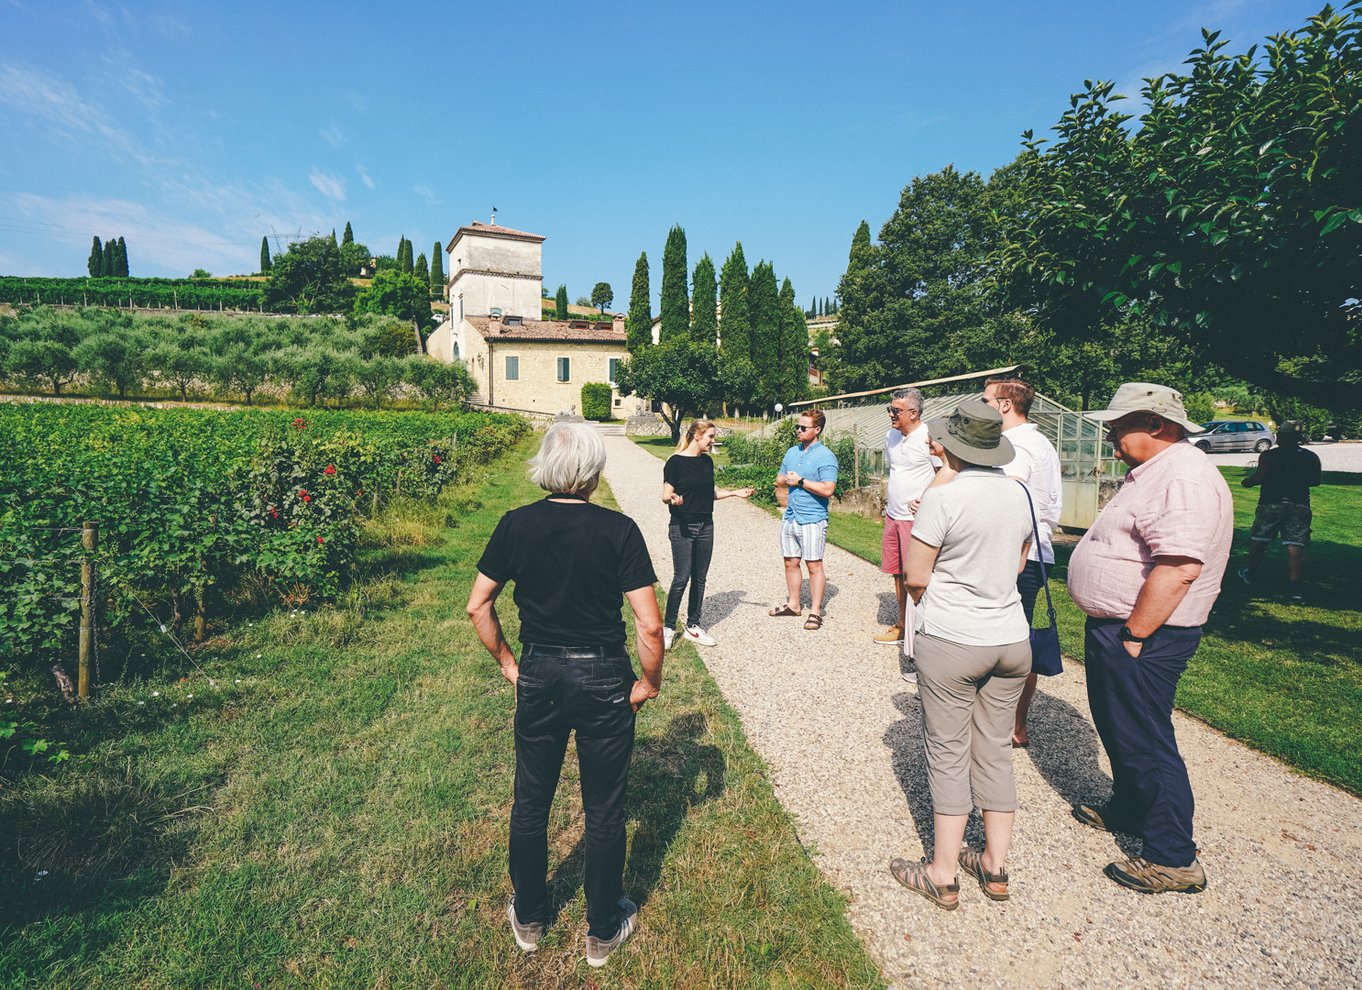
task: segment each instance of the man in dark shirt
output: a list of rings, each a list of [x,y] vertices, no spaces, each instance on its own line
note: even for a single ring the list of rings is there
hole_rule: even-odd
[[[1285,422],[1278,431],[1278,446],[1261,454],[1256,470],[1241,481],[1245,487],[1262,486],[1251,532],[1251,543],[1247,565],[1239,569],[1238,575],[1245,583],[1252,584],[1264,559],[1268,544],[1279,536],[1287,551],[1288,596],[1291,601],[1302,601],[1301,587],[1306,549],[1310,539],[1312,512],[1310,506],[1309,488],[1321,484],[1321,463],[1317,454],[1301,447],[1302,432],[1298,422]]]

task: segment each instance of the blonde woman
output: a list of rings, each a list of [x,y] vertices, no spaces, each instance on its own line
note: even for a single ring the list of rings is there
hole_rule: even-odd
[[[713,506],[716,500],[730,497],[749,498],[754,489],[719,489],[715,487],[714,465],[709,453],[715,442],[717,432],[714,422],[697,418],[683,434],[676,452],[664,464],[662,500],[670,509],[669,535],[675,573],[668,594],[664,624],[665,648],[670,648],[674,641],[682,594],[689,584],[688,615],[683,637],[699,645],[712,646],[717,642],[701,626],[705,585],[714,545]]]

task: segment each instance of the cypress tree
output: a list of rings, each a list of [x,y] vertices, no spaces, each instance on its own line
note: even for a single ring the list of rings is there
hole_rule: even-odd
[[[117,240],[118,258],[118,265],[117,274],[123,277],[130,277],[130,271],[126,246],[124,239],[121,235]]]
[[[628,349],[632,355],[636,355],[651,344],[651,310],[649,268],[646,252],[642,252],[637,260],[632,285],[628,315],[626,325]]]
[[[91,251],[87,264],[88,272],[91,277],[99,277],[103,274],[102,270],[103,260],[103,247],[100,239],[97,235],[93,237]]]
[[[780,338],[780,303],[779,292],[772,264],[764,261],[758,263],[752,270],[748,294],[751,348],[751,359],[756,371],[757,381],[756,400],[764,407],[785,397],[781,393]]]
[[[333,226],[331,233],[331,241],[333,245],[338,246],[337,237],[336,232]]]
[[[437,241],[433,245],[430,266],[430,275],[429,280],[431,296],[435,298],[443,298],[445,283],[445,275],[443,269],[441,242]]]
[[[260,256],[260,270],[261,274],[268,274],[272,268],[272,264],[268,242],[268,237],[262,236]]]
[[[345,225],[342,237],[342,244],[348,244],[353,243],[353,234],[351,225],[348,220]]]
[[[751,360],[750,324],[747,299],[749,276],[742,247],[739,241],[723,265],[720,278],[720,309],[719,334],[721,342],[721,354],[727,358]]]
[[[101,258],[101,263],[100,274],[104,277],[111,277],[114,273],[113,265],[115,261],[116,249],[116,240],[107,238],[106,237]]]
[[[427,260],[425,254],[421,253],[417,258],[413,266],[413,275],[417,278],[424,284],[429,284],[429,272]]]
[[[660,305],[660,341],[684,338],[689,335],[690,316],[687,286],[688,267],[686,255],[687,250],[685,232],[679,225],[674,225],[669,232],[664,249]]]
[[[788,277],[783,280],[779,295],[780,359],[779,394],[790,399],[795,399],[803,395],[807,381],[808,345],[807,325],[799,308],[795,304],[796,295],[791,281]]]
[[[412,274],[413,268],[414,267],[411,242],[403,236],[400,239],[397,258],[399,269],[403,274]]]
[[[555,297],[556,320],[565,320],[569,319],[569,304],[567,288],[565,284],[561,284],[558,288]]]
[[[717,299],[717,290],[714,264],[706,252],[697,264],[694,272],[692,284],[692,316],[691,335],[697,342],[714,346],[718,331],[716,311]]]

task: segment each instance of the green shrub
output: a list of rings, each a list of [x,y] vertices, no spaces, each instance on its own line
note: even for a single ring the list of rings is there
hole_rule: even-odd
[[[1189,419],[1198,423],[1206,422],[1215,419],[1215,405],[1216,397],[1212,392],[1202,391],[1194,393],[1186,394],[1184,398],[1185,409]]]
[[[581,404],[582,414],[587,420],[604,421],[611,419],[612,409],[612,390],[610,385],[604,383],[586,382],[581,389]]]
[[[1329,411],[1296,398],[1275,396],[1270,398],[1267,404],[1268,413],[1278,427],[1284,422],[1290,420],[1300,423],[1305,436],[1310,439],[1320,439],[1334,421],[1334,415]]]

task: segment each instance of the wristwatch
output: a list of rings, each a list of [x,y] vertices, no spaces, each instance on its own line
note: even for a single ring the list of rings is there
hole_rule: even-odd
[[[796,484],[797,488],[803,489],[805,485],[805,479],[800,478]]]
[[[1123,624],[1118,633],[1118,641],[1142,644],[1150,637],[1137,637],[1132,633],[1127,625]]]

